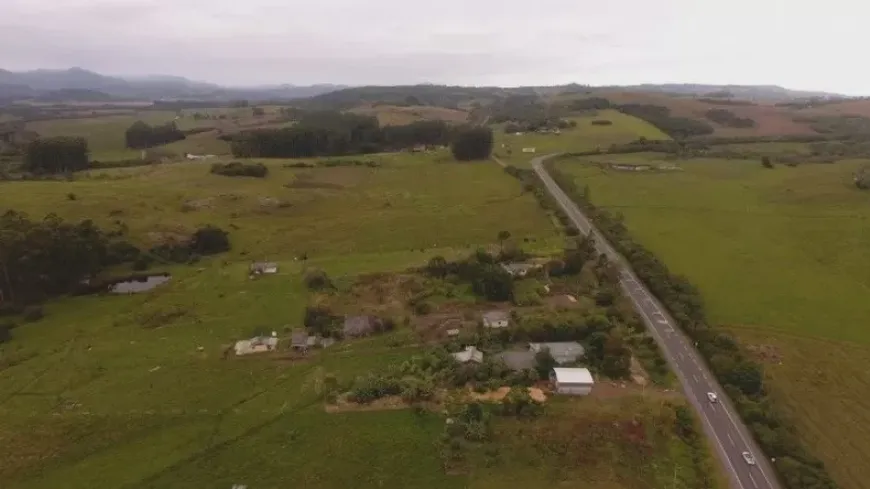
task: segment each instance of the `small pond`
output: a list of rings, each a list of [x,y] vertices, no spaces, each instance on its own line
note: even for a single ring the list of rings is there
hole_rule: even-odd
[[[150,290],[169,281],[172,277],[168,274],[162,275],[144,276],[129,279],[117,282],[109,286],[109,292],[116,294],[128,294],[145,292]]]

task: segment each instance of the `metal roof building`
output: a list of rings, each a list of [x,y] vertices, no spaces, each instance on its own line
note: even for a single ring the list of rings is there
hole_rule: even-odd
[[[561,394],[574,395],[588,395],[591,391],[595,381],[587,368],[555,368],[550,376],[555,386],[556,391]]]

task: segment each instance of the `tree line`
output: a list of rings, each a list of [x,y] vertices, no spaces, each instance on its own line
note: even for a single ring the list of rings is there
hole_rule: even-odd
[[[812,455],[800,441],[783,413],[775,408],[763,384],[762,367],[743,350],[732,335],[710,326],[700,292],[684,277],[671,273],[664,263],[632,238],[620,217],[598,208],[590,201],[588,189],[580,190],[572,178],[557,171],[551,160],[546,166],[556,182],[584,211],[595,222],[598,229],[631,264],[636,273],[667,308],[682,330],[695,341],[728,395],[734,402],[740,414],[767,455],[776,459],[774,466],[788,489],[837,489],[837,485],[827,472],[822,462]]]
[[[77,137],[54,137],[50,138],[39,138],[29,143],[26,147],[23,168],[27,171],[37,174],[66,173],[87,169],[89,165],[89,153],[87,141],[83,138]]]
[[[741,117],[726,109],[717,108],[708,110],[705,114],[706,118],[712,121],[728,127],[739,128],[750,128],[756,125],[754,119]]]
[[[400,126],[381,126],[375,117],[329,111],[314,111],[301,114],[297,123],[292,127],[276,129],[261,129],[246,131],[221,137],[230,142],[233,154],[238,157],[294,158],[364,154],[399,150],[423,146],[447,146],[454,140],[459,149],[454,151],[458,159],[480,159],[488,157],[492,144],[491,131],[487,129],[463,127],[455,129],[442,121],[420,121]]]

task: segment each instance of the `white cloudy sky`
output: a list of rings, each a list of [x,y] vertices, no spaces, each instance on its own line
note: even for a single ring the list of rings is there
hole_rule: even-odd
[[[870,71],[863,60],[864,28],[870,5],[856,0],[533,0],[147,0],[0,0],[0,68],[16,70],[78,66],[103,73],[124,75],[169,74],[232,85],[283,83],[405,84],[425,82],[458,84],[543,85],[577,82],[595,85],[670,82],[779,84],[792,88],[829,90],[853,94],[870,94]]]

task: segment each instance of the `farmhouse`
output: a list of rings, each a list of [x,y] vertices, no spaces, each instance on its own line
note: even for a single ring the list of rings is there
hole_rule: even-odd
[[[276,263],[272,262],[255,262],[250,265],[250,272],[255,275],[260,274],[274,274],[278,272],[278,267]]]
[[[481,363],[483,360],[483,353],[474,346],[467,346],[464,350],[460,352],[454,353],[452,355],[458,362],[463,363],[470,363],[468,362]]]
[[[560,394],[571,395],[587,395],[591,392],[594,382],[591,374],[587,368],[554,368],[549,378],[553,383],[556,391]]]
[[[243,355],[273,351],[277,348],[278,340],[275,332],[271,337],[260,336],[245,340],[237,341],[234,346],[235,354],[239,356]]]
[[[355,338],[367,336],[373,333],[375,328],[374,320],[369,316],[347,316],[344,323],[343,330],[344,337],[349,338]]]
[[[529,343],[529,350],[535,354],[539,352],[547,350],[558,365],[563,365],[569,363],[575,362],[585,354],[585,350],[583,346],[576,342],[550,342],[548,343]]]
[[[499,310],[493,310],[487,312],[482,315],[482,320],[484,328],[506,328],[509,324],[509,315],[507,311]]]

